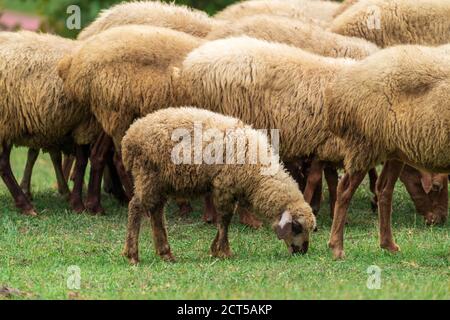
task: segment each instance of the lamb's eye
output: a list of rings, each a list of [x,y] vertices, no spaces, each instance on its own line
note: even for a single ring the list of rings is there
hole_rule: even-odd
[[[292,229],[294,234],[299,234],[303,232],[303,228],[301,224],[297,222],[294,222],[292,225]]]

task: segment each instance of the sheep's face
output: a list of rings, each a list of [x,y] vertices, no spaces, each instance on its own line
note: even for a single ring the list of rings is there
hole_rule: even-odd
[[[290,253],[295,254],[299,253],[303,254],[307,253],[309,245],[309,237],[311,230],[307,227],[305,219],[303,217],[297,218],[293,218],[289,211],[285,211],[281,216],[279,220],[274,224],[274,230],[280,240],[284,240],[287,246]]]

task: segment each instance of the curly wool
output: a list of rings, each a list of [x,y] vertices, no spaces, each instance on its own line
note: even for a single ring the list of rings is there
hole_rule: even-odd
[[[58,77],[57,68],[58,62],[64,55],[72,52],[77,46],[77,42],[52,35],[23,32],[12,33],[3,31],[0,35],[0,88],[0,95],[2,99],[0,117],[0,145],[7,144],[15,144],[36,149],[42,148],[47,149],[56,148],[67,143],[70,139],[74,139],[75,143],[83,143],[92,139],[91,132],[85,132],[78,127],[83,126],[93,118],[88,109],[81,105],[72,102],[63,92],[63,81]]]
[[[327,89],[325,102],[328,126],[333,132],[345,140],[345,167],[350,172],[364,170],[390,158],[396,158],[414,167],[435,172],[450,172],[450,166],[450,89],[450,58],[442,48],[433,48],[417,46],[400,46],[383,50],[364,60],[350,66],[337,76]]]
[[[361,59],[366,57],[379,50],[376,45],[363,39],[342,36],[325,30],[313,24],[290,18],[265,15],[257,15],[244,18],[240,20],[226,23],[222,28],[213,30],[205,39],[213,40],[235,36],[245,35],[258,39],[283,43],[297,47],[323,56]]]
[[[137,1],[135,2],[125,2],[114,6],[106,10],[102,11],[98,18],[83,30],[79,35],[78,40],[85,40],[101,32],[111,28],[127,25],[147,25],[159,27],[164,27],[193,35],[199,37],[204,37],[212,30],[220,26],[222,23],[211,18],[205,13],[201,11],[193,9],[183,5],[178,5],[156,1]]]
[[[363,38],[377,44],[379,47],[387,47],[402,44],[416,44],[433,46],[445,44],[450,42],[450,2],[445,0],[424,0],[420,1],[400,0],[362,0],[349,8],[335,19],[330,26],[330,30],[339,34]]]
[[[77,52],[67,56],[60,62],[59,69],[60,76],[64,79],[64,87],[67,95],[89,107],[107,134],[114,138],[116,146],[120,147],[120,142],[126,131],[135,119],[161,108],[180,104],[174,93],[173,70],[179,66],[188,53],[201,44],[202,40],[184,33],[164,28],[145,26],[125,26],[110,29],[86,40]]]
[[[281,164],[273,175],[266,175],[260,174],[264,164],[249,164],[251,145],[256,145],[270,147],[267,137],[261,133],[246,126],[240,120],[195,108],[167,108],[151,114],[137,121],[131,126],[123,140],[123,157],[125,166],[132,172],[135,179],[136,195],[144,205],[149,201],[159,202],[161,199],[149,199],[146,185],[157,185],[162,195],[183,195],[188,196],[204,193],[216,188],[226,188],[227,192],[251,204],[256,211],[269,218],[279,217],[284,210],[289,210],[295,218],[302,217],[311,232],[315,226],[315,220],[312,210],[305,201],[294,180],[285,171]],[[172,133],[176,130],[181,128],[185,130],[193,137],[194,124],[202,123],[203,132],[212,129],[219,133],[224,137],[232,130],[240,129],[246,138],[239,149],[245,155],[246,163],[241,165],[225,164],[174,164],[172,157],[172,152],[179,141],[172,138]],[[202,147],[206,148],[210,141],[203,141]],[[192,137],[190,147],[197,148]],[[272,160],[278,164],[277,158],[272,155]],[[220,201],[230,201],[229,197],[225,197]],[[225,160],[226,153],[224,148],[223,155]]]
[[[354,63],[350,60],[321,57],[287,45],[268,42],[247,37],[240,37],[209,42],[190,53],[183,63],[180,75],[180,88],[186,91],[185,96],[189,104],[238,118],[256,128],[269,129],[280,129],[280,156],[286,162],[304,156],[316,154],[318,147],[335,136],[324,126],[323,98],[327,84],[333,80],[345,65]]]

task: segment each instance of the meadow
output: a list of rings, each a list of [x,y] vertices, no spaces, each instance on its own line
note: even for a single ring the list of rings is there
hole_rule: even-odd
[[[215,235],[215,228],[201,222],[202,200],[193,201],[195,213],[187,218],[178,217],[176,207],[172,202],[166,208],[172,250],[177,259],[177,263],[165,263],[155,255],[151,241],[150,225],[146,220],[141,233],[140,250],[141,264],[131,267],[121,253],[125,235],[127,209],[108,196],[103,196],[107,214],[103,216],[77,215],[68,210],[67,203],[57,194],[53,171],[48,155],[43,155],[37,162],[33,179],[34,202],[40,214],[36,219],[19,215],[4,184],[0,182],[0,299],[397,299],[450,299],[450,248],[449,223],[439,227],[427,227],[420,216],[416,215],[413,205],[403,186],[399,182],[394,195],[393,229],[395,237],[402,250],[399,254],[390,254],[378,248],[377,217],[370,209],[370,192],[367,182],[358,190],[350,209],[345,241],[346,259],[342,261],[333,261],[326,245],[331,223],[325,190],[325,200],[318,218],[318,231],[313,236],[308,255],[290,257],[284,244],[278,240],[268,224],[261,230],[255,231],[234,222],[230,230],[230,241],[234,256],[227,260],[219,260],[209,256],[209,247]],[[13,152],[12,163],[15,175],[20,179],[26,159],[26,150],[20,147]],[[380,289],[369,289],[372,277],[367,270],[371,265],[380,271]],[[73,286],[73,270],[79,270],[80,289]]]

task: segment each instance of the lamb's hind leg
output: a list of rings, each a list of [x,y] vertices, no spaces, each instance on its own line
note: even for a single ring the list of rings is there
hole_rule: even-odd
[[[69,197],[70,191],[66,180],[63,172],[62,163],[62,155],[60,151],[50,151],[50,155],[52,163],[54,168],[57,181],[58,189],[59,194],[65,197]]]
[[[150,213],[152,229],[152,235],[155,248],[158,255],[164,260],[169,262],[173,262],[176,260],[172,254],[170,246],[168,242],[168,237],[165,218],[164,213],[164,209],[165,201],[162,201],[150,209]]]
[[[387,161],[384,166],[377,183],[377,188],[379,199],[379,204],[380,240],[380,244],[381,248],[388,250],[392,252],[396,252],[400,250],[399,246],[395,242],[393,238],[391,226],[392,204],[392,200],[395,184],[400,175],[404,165],[401,161],[393,160],[391,161]]]
[[[139,236],[141,225],[142,217],[145,212],[145,210],[140,201],[137,197],[133,197],[129,204],[127,234],[124,248],[123,255],[128,258],[131,264],[135,264],[139,263],[138,244],[139,240]]]
[[[344,258],[344,249],[343,245],[344,235],[344,230],[346,222],[347,212],[354,193],[363,180],[366,174],[366,171],[360,171],[353,174],[345,174],[344,176],[338,184],[337,197],[334,216],[331,230],[330,239],[328,244],[332,251],[334,259],[340,259]]]
[[[328,165],[324,167],[325,178],[327,182],[329,194],[330,210],[330,215],[332,219],[334,215],[335,206],[337,198],[337,189],[339,180],[338,173],[338,172],[335,166],[331,165]]]
[[[218,232],[211,246],[211,252],[212,256],[220,258],[225,258],[230,257],[232,253],[229,245],[228,234],[229,225],[231,221],[233,215],[234,197],[225,188],[221,190],[214,188],[213,195],[213,201],[218,213],[217,220],[218,218],[217,224]]]
[[[30,148],[29,150],[28,148],[27,160],[23,176],[20,185],[21,188],[30,201],[31,199],[32,201],[31,186],[31,182],[33,169],[39,155],[40,151],[41,150],[37,149]]]
[[[21,210],[23,214],[33,216],[37,216],[37,214],[33,207],[31,203],[18,184],[12,172],[10,164],[10,157],[12,146],[4,144],[1,149],[0,160],[0,174],[5,184],[9,190],[15,201],[16,207]]]

